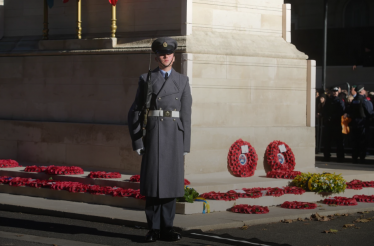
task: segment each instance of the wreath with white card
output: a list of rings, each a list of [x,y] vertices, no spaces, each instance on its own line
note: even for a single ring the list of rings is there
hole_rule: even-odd
[[[266,155],[267,161],[273,171],[293,171],[295,167],[296,163],[295,162],[295,157],[290,147],[285,143],[281,141],[276,140],[276,141],[271,142],[268,146],[266,150]]]
[[[239,139],[230,147],[227,159],[228,161],[228,168],[231,174],[238,177],[248,177],[253,176],[257,166],[258,156],[254,148],[247,142]]]

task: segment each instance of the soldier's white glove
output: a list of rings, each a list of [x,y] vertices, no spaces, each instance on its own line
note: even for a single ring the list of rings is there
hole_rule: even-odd
[[[183,156],[184,154],[184,157],[187,153],[188,155],[188,152],[184,152]]]
[[[142,156],[144,153],[144,149],[139,149],[137,150],[136,151],[139,156]]]

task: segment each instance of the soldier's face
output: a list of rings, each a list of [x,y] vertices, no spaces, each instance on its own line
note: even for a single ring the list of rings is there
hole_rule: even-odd
[[[332,91],[332,95],[335,97],[337,97],[339,93],[339,91]]]
[[[156,60],[160,65],[160,62],[163,66],[164,67],[172,67],[173,64],[175,60],[174,54],[157,54],[156,59]]]

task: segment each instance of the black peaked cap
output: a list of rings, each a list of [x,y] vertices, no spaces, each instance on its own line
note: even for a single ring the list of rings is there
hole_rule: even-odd
[[[157,54],[163,54],[174,53],[178,46],[177,41],[171,38],[167,37],[163,37],[155,40],[152,44],[152,51]]]

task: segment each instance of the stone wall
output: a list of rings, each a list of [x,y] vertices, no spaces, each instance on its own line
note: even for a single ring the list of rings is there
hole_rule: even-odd
[[[282,8],[283,0],[218,0],[214,1],[210,0],[193,0],[193,5],[192,9],[193,13],[193,30],[221,32],[260,35],[269,35],[282,36]]]
[[[140,164],[140,158],[132,151],[127,126],[115,125],[109,125],[66,123],[40,122],[0,120],[1,131],[0,132],[0,158],[11,158],[22,162],[29,163],[63,165],[76,165],[93,170],[109,170],[125,172],[134,174],[139,173]]]
[[[139,75],[148,71],[149,54],[117,54],[115,55],[91,55],[53,56],[5,57],[0,57],[0,119],[58,122],[65,122],[107,124],[127,124],[127,113],[134,99]],[[178,55],[175,67],[180,72],[180,55]],[[158,66],[153,62],[152,67]]]
[[[167,30],[181,30],[181,16],[180,18],[181,1],[169,0],[131,0],[123,0],[118,2],[117,9],[117,33],[128,32],[157,31]],[[5,13],[6,19],[5,32],[5,36],[33,36],[42,35],[43,31],[43,1],[39,0],[5,0]],[[83,37],[92,34],[96,34],[105,33],[110,34],[111,16],[111,6],[108,1],[96,0],[91,0],[87,1],[82,1],[82,29]],[[53,9],[49,9],[49,25],[50,35],[74,35],[76,32],[76,21],[77,9],[75,0],[72,0],[65,4],[60,1],[55,1]],[[169,13],[165,14],[166,5]],[[170,24],[165,25],[166,21]]]

